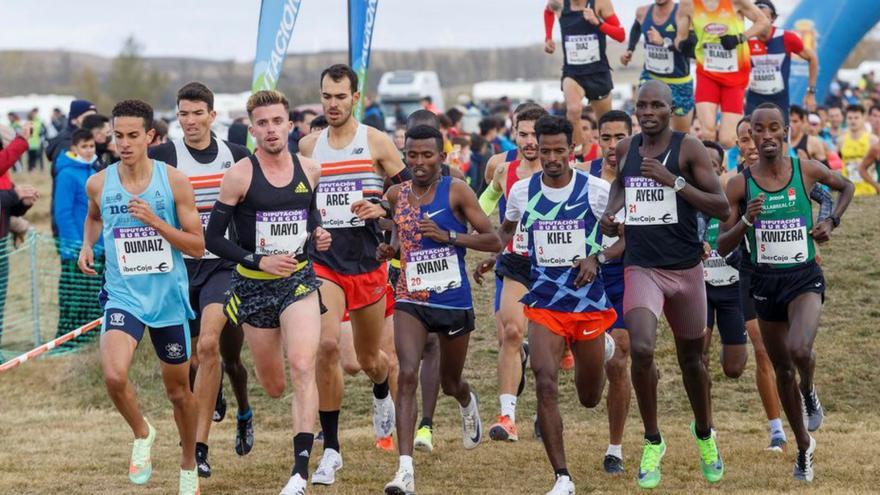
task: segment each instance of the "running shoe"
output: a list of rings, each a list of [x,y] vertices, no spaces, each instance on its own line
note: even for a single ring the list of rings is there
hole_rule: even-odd
[[[524,341],[522,344],[521,359],[521,379],[518,386],[516,396],[519,397],[522,393],[526,385],[526,369],[529,357],[530,348],[528,342]]]
[[[225,417],[227,410],[227,402],[223,391],[222,384],[222,377],[221,380],[221,384],[215,404],[215,407],[212,418],[213,422],[221,422]]]
[[[769,446],[765,448],[765,451],[770,451],[774,452],[783,453],[785,450],[787,442],[785,438],[776,436],[778,437],[771,437]]]
[[[646,440],[643,449],[643,453],[639,468],[638,479],[638,486],[645,489],[652,489],[658,486],[661,480],[660,463],[666,451],[666,447],[665,440],[661,439],[661,444],[654,444]]]
[[[494,425],[492,425],[489,431],[489,435],[492,440],[514,442],[518,441],[518,432],[515,422],[506,415],[500,415]]]
[[[575,495],[575,485],[569,476],[563,475],[557,477],[556,482],[553,488],[544,495]]]
[[[574,360],[573,355],[570,348],[566,347],[565,351],[561,359],[560,366],[562,370],[567,371],[571,371],[574,367]]]
[[[181,469],[179,479],[179,495],[199,495],[200,493],[198,476],[196,469],[190,470],[185,470]]]
[[[690,429],[698,448],[700,457],[700,466],[704,477],[711,483],[716,483],[722,479],[724,471],[723,462],[715,441],[715,434],[713,430],[708,439],[703,440],[697,437],[695,429],[695,423],[691,422]]]
[[[414,443],[414,448],[417,450],[429,453],[433,452],[433,434],[432,427],[428,426],[420,426],[415,434]]]
[[[238,419],[237,423],[235,443],[235,451],[237,455],[242,456],[247,455],[252,450],[254,442],[253,417],[253,413],[251,416],[246,419]]]
[[[280,495],[305,495],[306,491],[307,481],[298,473],[291,476],[285,487],[281,490]]]
[[[814,438],[810,435],[810,442],[809,447],[805,451],[798,448],[798,452],[793,474],[794,478],[797,480],[805,482],[812,482],[814,477],[813,459],[813,455],[816,447],[816,443]]]
[[[335,481],[337,471],[343,467],[343,461],[340,453],[333,449],[325,449],[318,466],[312,475],[311,480],[311,484],[324,485],[332,485]]]
[[[207,449],[204,450],[199,448],[197,444],[195,453],[196,461],[196,468],[199,477],[205,478],[209,478],[211,475],[211,467],[208,461],[208,453]]]
[[[468,414],[460,405],[460,409],[462,420],[463,442],[465,449],[474,449],[481,443],[481,421],[478,408],[478,399],[475,393],[471,391],[470,400],[473,405],[472,412]]]
[[[377,449],[389,452],[393,452],[395,450],[394,447],[393,436],[389,434],[389,436],[377,439],[375,444]]]
[[[373,398],[373,422],[375,437],[382,438],[390,436],[394,430],[395,424],[395,408],[390,393],[386,398],[382,399]]]
[[[616,474],[623,473],[624,469],[622,459],[616,456],[612,455],[606,455],[603,462],[603,467],[605,472],[609,474]]]
[[[386,484],[384,488],[384,493],[387,495],[415,495],[414,478],[414,474],[410,471],[403,469],[399,469],[396,474],[393,480]]]
[[[135,439],[133,443],[129,472],[129,478],[132,483],[142,485],[146,483],[150,478],[152,473],[151,454],[151,448],[155,440],[156,434],[155,428],[147,422],[148,430],[148,436],[143,439]]]
[[[616,344],[613,337],[609,333],[605,332],[605,349],[604,362],[607,363],[612,359],[616,349]]]
[[[802,402],[805,415],[804,423],[808,430],[808,431],[813,432],[819,429],[822,424],[824,417],[824,410],[820,402],[814,385],[812,389],[807,393],[802,393]]]

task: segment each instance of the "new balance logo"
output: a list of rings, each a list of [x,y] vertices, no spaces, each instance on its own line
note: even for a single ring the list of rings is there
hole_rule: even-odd
[[[352,152],[352,155],[358,155],[363,153],[364,152],[364,148],[362,147],[358,147],[360,148],[354,148]]]
[[[299,182],[299,183],[295,188],[294,192],[297,193],[307,193],[308,189],[303,182]]]

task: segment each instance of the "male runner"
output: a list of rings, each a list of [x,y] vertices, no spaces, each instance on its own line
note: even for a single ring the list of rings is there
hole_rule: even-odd
[[[672,128],[677,131],[688,132],[693,121],[694,97],[693,76],[690,71],[690,62],[688,54],[693,51],[693,47],[682,47],[680,51],[674,49],[673,43],[677,37],[676,15],[679,8],[678,4],[672,0],[655,0],[653,4],[639,7],[636,11],[636,21],[639,31],[632,30],[627,51],[621,57],[621,62],[624,66],[628,65],[641,37],[644,36],[645,61],[640,81],[652,80],[662,81],[669,85],[673,94],[673,107]]]
[[[812,347],[816,335],[824,294],[825,283],[822,271],[816,262],[814,242],[827,241],[853,197],[854,185],[818,162],[787,157],[785,151],[786,130],[781,110],[770,102],[758,107],[751,118],[752,134],[759,153],[759,161],[729,181],[726,192],[732,213],[723,225],[718,241],[719,252],[723,255],[734,249],[745,237],[749,246],[749,257],[753,268],[750,293],[754,299],[763,340],[775,368],[779,395],[797,442],[798,453],[794,471],[795,479],[810,482],[814,477],[813,458],[816,444],[802,415],[802,400],[807,412],[818,402],[813,381],[814,366]],[[833,214],[821,222],[813,223],[811,203],[807,193],[818,182],[840,193]]]
[[[548,0],[544,15],[545,35],[545,53],[554,54],[556,47],[552,33],[555,18],[559,20],[563,46],[563,63],[561,84],[565,100],[566,115],[574,130],[575,156],[587,151],[583,148],[585,141],[579,125],[583,108],[582,100],[586,97],[598,118],[611,108],[612,76],[606,53],[606,35],[621,43],[625,40],[626,33],[614,11],[611,0]]]
[[[666,449],[657,420],[657,370],[654,360],[658,319],[664,313],[673,333],[682,375],[695,420],[690,426],[700,453],[700,466],[704,476],[710,483],[719,482],[723,475],[723,464],[713,436],[708,374],[702,360],[703,339],[706,319],[706,299],[701,258],[703,250],[697,234],[697,211],[712,217],[726,218],[728,207],[704,146],[697,139],[669,128],[672,100],[671,89],[661,81],[647,81],[639,90],[635,111],[643,132],[617,145],[619,174],[611,189],[608,208],[602,219],[603,234],[615,236],[621,224],[613,215],[626,205],[626,232],[624,318],[630,336],[633,384],[645,429],[645,442],[638,478],[639,487],[654,488],[660,483],[660,462]]]
[[[801,160],[809,159],[813,159],[821,162],[827,166],[828,164],[828,150],[827,146],[820,138],[810,135],[809,130],[809,126],[807,113],[804,108],[797,105],[791,105],[789,111],[789,125],[790,131],[789,142],[792,149]]]
[[[159,358],[166,394],[172,403],[181,445],[179,494],[198,495],[199,487],[195,460],[196,404],[189,387],[189,360],[191,353],[188,321],[194,314],[189,304],[187,276],[182,253],[198,258],[204,254],[205,244],[191,185],[183,173],[148,157],[147,148],[155,135],[152,129],[153,109],[140,100],[127,100],[117,103],[112,112],[115,141],[121,160],[89,178],[86,188],[89,199],[89,208],[78,265],[84,274],[95,276],[93,246],[103,234],[106,259],[101,299],[105,309],[100,342],[101,363],[108,395],[135,435],[128,477],[135,484],[144,485],[152,475],[151,450],[157,432],[142,415],[128,372],[136,349],[148,326],[150,339]]]
[[[442,134],[436,129],[426,126],[417,126],[407,131],[405,155],[414,179],[391,187],[386,196],[394,211],[395,230],[391,245],[382,243],[377,250],[377,257],[386,261],[394,255],[399,244],[401,260],[401,277],[397,282],[395,309],[395,345],[400,363],[397,404],[398,449],[400,453],[399,468],[393,480],[385,486],[385,493],[399,495],[414,493],[413,440],[416,415],[415,392],[420,365],[428,333],[438,333],[440,352],[440,379],[444,393],[455,398],[460,405],[464,448],[472,449],[479,445],[482,436],[477,397],[462,376],[471,331],[476,327],[464,257],[466,248],[489,252],[500,250],[501,243],[485,213],[481,210],[476,196],[464,181],[441,175],[440,166],[445,159]],[[468,235],[468,224],[475,232]]]
[[[860,172],[864,161],[868,162],[870,166],[875,160],[866,157],[871,154],[870,150],[880,142],[880,138],[869,132],[865,124],[865,110],[861,105],[853,104],[846,107],[846,117],[847,127],[836,140],[844,166],[841,171],[844,178],[848,178],[855,186],[855,196],[872,196],[878,193],[879,189],[874,186],[877,181],[872,178],[866,167],[864,176]]]
[[[201,259],[184,257],[189,279],[191,305],[198,310],[191,326],[198,364],[194,390],[199,410],[197,426],[196,453],[199,476],[210,477],[212,468],[208,462],[208,438],[212,421],[222,419],[222,415],[214,414],[218,405],[225,415],[225,400],[222,393],[222,369],[229,375],[238,404],[235,450],[239,456],[249,453],[253,445],[253,421],[247,393],[247,370],[240,359],[243,337],[240,326],[229,324],[223,308],[235,264],[206,250]],[[150,157],[167,163],[187,175],[196,193],[196,204],[202,224],[206,226],[219,191],[220,182],[224,174],[232,165],[250,154],[247,148],[215,138],[210,130],[216,115],[213,106],[214,96],[210,89],[200,82],[190,82],[179,89],[177,96],[177,117],[185,136],[150,148],[148,153]],[[220,362],[221,351],[223,356],[223,367]]]
[[[759,104],[765,102],[773,102],[782,109],[787,123],[789,116],[789,81],[791,54],[796,54],[808,63],[808,85],[804,99],[804,105],[809,109],[815,109],[815,86],[819,68],[818,55],[811,49],[806,47],[797,32],[778,29],[772,25],[777,19],[776,7],[771,0],[756,0],[755,4],[770,21],[771,25],[769,30],[748,40],[751,62],[751,75],[746,97],[745,114],[750,115]]]
[[[696,113],[701,125],[702,139],[718,142],[726,149],[735,145],[735,126],[743,114],[744,96],[751,69],[748,40],[769,31],[770,22],[750,0],[681,0],[676,17],[677,35],[673,45],[681,52],[681,44],[688,36],[688,30],[692,26],[696,35],[696,89],[695,93]],[[744,17],[753,22],[749,29],[745,29]],[[716,125],[716,118],[719,107],[721,112],[720,126]]]
[[[593,115],[592,109],[588,107],[582,112],[580,120],[581,134],[584,143],[582,150],[582,156],[576,157],[576,159],[584,162],[588,162],[596,159],[601,156],[601,151],[600,147],[593,136],[597,135],[597,122]]]
[[[358,122],[351,114],[360,97],[356,72],[346,65],[336,64],[321,73],[321,96],[324,113],[330,126],[319,134],[306,135],[299,143],[301,153],[321,163],[322,182],[316,192],[324,228],[329,229],[336,240],[327,252],[312,252],[310,256],[317,275],[323,282],[319,293],[328,311],[321,316],[321,341],[318,354],[318,386],[320,394],[319,416],[324,437],[324,450],[321,462],[312,477],[312,484],[334,484],[336,471],[343,466],[338,439],[338,425],[343,389],[342,372],[339,363],[340,324],[346,309],[350,314],[355,349],[360,366],[374,384],[373,422],[376,438],[390,437],[395,425],[394,405],[389,388],[389,364],[387,354],[381,350],[386,304],[387,266],[374,257],[382,235],[375,219],[385,215],[385,209],[379,204],[386,176],[395,184],[408,179],[410,175],[388,135]]]
[[[575,382],[580,403],[589,408],[595,407],[601,399],[605,380],[603,365],[614,351],[604,334],[617,316],[605,294],[597,256],[599,247],[598,219],[605,206],[608,188],[607,183],[568,166],[573,145],[571,124],[561,117],[543,116],[535,124],[542,172],[518,181],[510,191],[505,219],[499,231],[510,237],[521,223],[528,234],[528,247],[533,275],[527,292],[522,299],[525,315],[528,319],[532,369],[535,375],[539,422],[544,446],[556,477],[555,486],[547,493],[553,495],[574,494],[575,487],[567,467],[558,402],[558,376],[559,364],[567,342],[571,347],[575,362]]]
[[[314,438],[313,432],[318,408],[318,393],[315,374],[315,363],[320,337],[320,300],[316,290],[320,284],[307,257],[307,244],[312,244],[318,253],[330,247],[330,235],[320,227],[320,213],[316,206],[315,191],[320,178],[320,167],[315,161],[298,157],[288,152],[287,137],[293,128],[287,98],[279,92],[262,90],[255,93],[248,99],[247,108],[251,125],[249,129],[256,143],[256,153],[236,163],[225,175],[206,231],[209,249],[224,259],[237,263],[226,305],[226,312],[233,324],[241,324],[253,356],[258,379],[269,396],[277,399],[283,395],[286,380],[284,354],[289,364],[289,373],[295,398],[292,402],[294,467],[281,495],[302,495],[306,490],[309,460]],[[238,235],[237,243],[224,237],[231,222]]]

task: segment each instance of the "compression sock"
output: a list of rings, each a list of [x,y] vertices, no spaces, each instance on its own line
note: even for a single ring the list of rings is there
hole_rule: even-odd
[[[338,425],[340,410],[336,410],[334,411],[319,411],[319,417],[324,437],[324,449],[332,449],[340,453],[340,448],[338,438]]]
[[[294,466],[290,475],[298,474],[304,479],[308,479],[308,469],[311,451],[313,446],[314,438],[314,434],[302,432],[295,435],[293,439],[294,459]]]

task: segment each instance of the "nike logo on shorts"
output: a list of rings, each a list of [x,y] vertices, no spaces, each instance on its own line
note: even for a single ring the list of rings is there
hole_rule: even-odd
[[[453,331],[448,332],[448,335],[451,336],[455,335],[461,332],[464,328],[465,327],[461,327]]]

